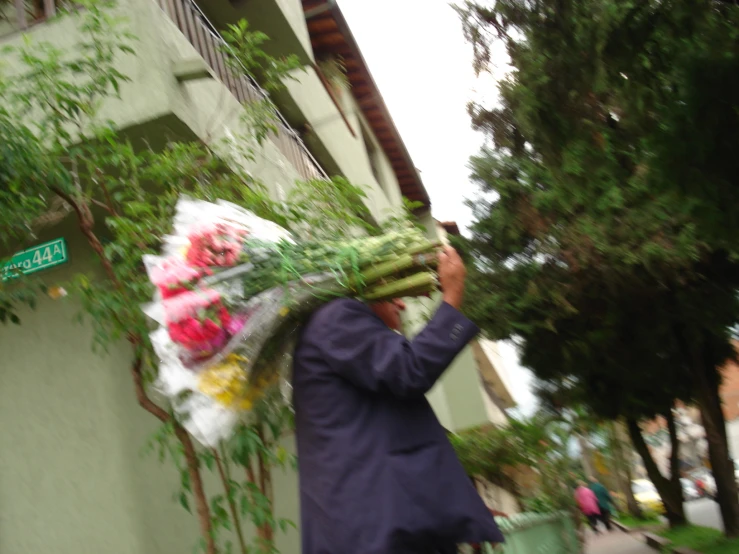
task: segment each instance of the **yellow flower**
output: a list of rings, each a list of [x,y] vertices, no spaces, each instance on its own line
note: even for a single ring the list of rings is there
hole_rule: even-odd
[[[245,410],[250,410],[253,406],[253,402],[257,391],[249,384],[241,365],[247,362],[247,358],[232,353],[222,362],[202,372],[199,377],[198,388],[201,392],[230,408]]]
[[[289,311],[290,310],[286,307],[284,306],[280,309],[279,314],[280,316],[284,317],[288,315]]]
[[[243,399],[237,404],[237,408],[241,411],[250,411],[253,407],[253,403],[254,401],[250,399]]]

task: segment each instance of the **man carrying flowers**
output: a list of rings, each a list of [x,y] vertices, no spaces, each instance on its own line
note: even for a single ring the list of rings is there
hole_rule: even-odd
[[[432,319],[416,338],[410,341],[398,333],[404,304],[398,300],[368,305],[353,299],[333,300],[316,311],[305,326],[295,352],[293,380],[300,483],[303,554],[452,554],[460,543],[504,542],[494,519],[468,479],[425,395],[479,329],[458,311],[463,296],[466,271],[458,254],[450,247],[439,255],[438,274],[444,301]]]

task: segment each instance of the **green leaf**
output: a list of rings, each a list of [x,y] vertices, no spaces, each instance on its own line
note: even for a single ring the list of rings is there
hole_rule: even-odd
[[[184,490],[188,492],[192,493],[191,482],[189,472],[187,469],[183,469],[180,473],[181,481],[181,485]]]
[[[243,495],[240,500],[240,512],[242,515],[246,515],[251,513],[251,505],[249,500],[247,496]]]
[[[181,492],[179,496],[179,502],[182,507],[190,513],[192,513],[190,508],[189,503],[187,496],[184,492]]]
[[[205,464],[209,471],[213,471],[215,464],[215,456],[211,451],[207,450],[201,454],[201,458]]]

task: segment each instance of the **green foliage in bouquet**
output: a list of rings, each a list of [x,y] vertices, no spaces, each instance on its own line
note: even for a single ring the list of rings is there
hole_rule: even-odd
[[[175,496],[184,509],[196,513],[201,533],[199,548],[204,552],[274,553],[274,531],[285,531],[292,523],[275,518],[273,508],[272,469],[292,466],[296,460],[279,443],[292,424],[290,411],[268,398],[255,408],[256,422],[241,426],[233,438],[218,449],[199,449],[168,408],[157,404],[146,394],[157,364],[149,340],[149,324],[139,306],[151,299],[153,291],[142,265],[142,254],[158,254],[161,237],[169,231],[176,202],[183,192],[196,199],[231,201],[283,226],[300,238],[350,237],[362,232],[379,232],[366,209],[364,191],[341,178],[296,183],[285,202],[273,200],[263,185],[223,153],[236,149],[240,155],[254,160],[274,121],[274,107],[267,98],[258,110],[246,110],[245,119],[255,134],[234,139],[231,143],[174,142],[158,149],[134,142],[98,116],[101,105],[117,96],[128,78],[117,69],[122,56],[134,55],[134,37],[125,30],[109,2],[88,1],[71,15],[81,31],[75,48],[65,52],[48,43],[26,41],[22,46],[4,50],[19,61],[23,71],[13,76],[0,76],[0,230],[3,252],[26,244],[41,228],[72,215],[98,265],[64,285],[71,298],[83,305],[82,317],[95,323],[94,347],[103,351],[117,341],[128,341],[132,352],[130,371],[139,404],[162,423],[144,449],[171,464],[180,476],[181,486]],[[296,66],[295,59],[274,59],[260,48],[266,37],[250,31],[245,23],[230,28],[224,48],[233,66],[241,69],[270,92],[276,92]],[[23,307],[34,307],[36,297],[46,292],[36,280],[22,276],[0,284],[0,321],[20,324]],[[223,491],[206,493],[202,477],[204,468],[219,477]],[[248,544],[244,530],[249,524],[257,531],[254,544]],[[407,217],[399,213],[391,223],[406,225]]]

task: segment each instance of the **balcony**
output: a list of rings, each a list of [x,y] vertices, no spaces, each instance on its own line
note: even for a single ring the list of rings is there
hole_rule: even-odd
[[[228,66],[223,50],[227,46],[224,40],[195,3],[191,0],[157,0],[159,5],[208,64],[215,75],[241,103],[253,102],[265,98],[266,94],[258,85],[245,74],[238,74]],[[303,179],[324,179],[328,177],[297,134],[279,113],[278,133],[270,137],[279,150],[293,165]]]
[[[267,95],[257,84],[244,73],[236,72],[229,65],[223,50],[227,45],[221,36],[194,2],[190,0],[153,0],[175,25],[206,63],[213,77],[219,80],[239,102],[243,104],[264,99]],[[0,37],[29,29],[33,26],[44,22],[55,15],[58,7],[72,3],[61,0],[12,0],[13,4],[0,5]],[[306,180],[327,178],[326,173],[307,148],[298,134],[286,121],[278,111],[277,132],[271,135],[270,139],[280,152],[295,169],[300,178]]]

